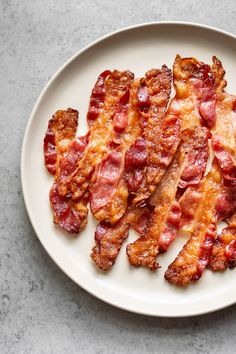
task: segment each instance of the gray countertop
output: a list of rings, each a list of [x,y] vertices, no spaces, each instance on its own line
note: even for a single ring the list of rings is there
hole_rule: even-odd
[[[86,1],[44,0],[40,1],[0,0],[0,96],[1,154],[0,163],[1,199],[0,228],[1,232],[0,251],[0,353],[5,354],[18,353],[110,353],[232,353],[236,343],[236,306],[211,314],[192,318],[174,319],[153,318],[132,314],[112,307],[91,296],[77,286],[60,271],[41,246],[30,224],[24,205],[20,181],[20,152],[25,127],[33,106],[41,90],[56,70],[75,52],[98,37],[121,27],[147,21],[174,20],[193,21],[216,26],[236,34],[236,5],[234,1],[190,1],[152,0]]]

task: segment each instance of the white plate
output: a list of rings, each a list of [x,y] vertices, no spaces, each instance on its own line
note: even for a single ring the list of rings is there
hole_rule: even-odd
[[[48,121],[51,116],[56,110],[71,107],[78,109],[80,113],[79,134],[84,134],[86,130],[86,112],[88,105],[90,93],[99,73],[106,69],[129,69],[139,76],[152,67],[159,67],[164,63],[171,67],[176,53],[185,56],[193,56],[210,63],[212,55],[218,56],[222,61],[227,73],[228,91],[236,90],[236,37],[216,29],[188,23],[170,23],[164,22],[144,24],[129,28],[113,33],[97,41],[78,53],[62,66],[46,86],[36,104],[34,108],[26,129],[22,150],[21,171],[23,192],[27,209],[31,222],[38,237],[48,253],[58,266],[74,281],[90,293],[103,300],[118,307],[138,313],[156,316],[169,316],[176,317],[201,314],[225,307],[236,302],[236,271],[227,271],[223,274],[206,271],[198,282],[185,289],[179,289],[168,284],[163,277],[164,272],[168,265],[175,257],[182,246],[185,240],[178,238],[168,253],[160,257],[162,269],[154,273],[144,269],[134,269],[129,266],[125,252],[127,240],[123,246],[116,263],[109,273],[103,274],[94,267],[89,255],[94,242],[95,223],[90,216],[89,224],[76,240],[68,239],[63,232],[53,225],[51,211],[49,205],[48,194],[52,181],[44,166],[42,144]],[[135,235],[131,233],[129,241],[134,239]]]

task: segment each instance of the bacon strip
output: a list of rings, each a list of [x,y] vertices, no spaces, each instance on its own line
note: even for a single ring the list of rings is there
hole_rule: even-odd
[[[60,110],[55,113],[49,121],[47,130],[45,135],[44,142],[44,155],[45,165],[47,169],[50,174],[54,175],[56,174],[57,158],[58,154],[61,156],[67,149],[68,144],[75,136],[77,130],[78,122],[78,111],[69,108],[66,110]]]
[[[158,254],[166,251],[177,235],[181,214],[181,210],[179,204],[175,199],[178,185],[182,181],[183,172],[186,177],[186,170],[185,166],[188,161],[188,154],[192,147],[196,142],[198,138],[195,131],[185,131],[182,137],[183,141],[180,148],[166,172],[164,176],[153,195],[151,199],[153,205],[156,205],[145,232],[142,236],[133,243],[127,246],[127,253],[130,264],[137,267],[140,266],[147,267],[152,270],[156,270],[159,266],[156,260]],[[201,137],[199,139],[201,142]]]
[[[89,197],[89,187],[92,175],[96,166],[101,162],[102,158],[106,155],[109,150],[109,144],[111,132],[113,128],[113,118],[118,106],[124,95],[126,95],[133,80],[133,74],[128,71],[122,72],[115,70],[112,73],[106,72],[100,75],[91,96],[88,118],[90,128],[88,142],[81,158],[77,162],[77,167],[69,184],[70,189],[68,192],[68,188],[60,188],[61,197],[65,197],[69,194],[79,211],[83,211],[80,215],[80,224],[84,226],[87,222],[87,215],[88,213],[87,204]]]
[[[141,133],[140,115],[139,114],[137,104],[137,92],[140,81],[139,79],[133,82],[130,89],[121,99],[113,119],[113,129],[110,136],[110,150],[96,168],[91,182],[90,189],[91,195],[90,204],[92,213],[97,220],[109,223],[114,224],[123,216],[127,208],[128,198],[128,189],[124,174],[124,164],[125,154],[127,150]]]
[[[202,197],[198,204],[198,208],[196,212],[198,215],[197,219],[198,221],[195,227],[192,235],[175,260],[171,264],[165,274],[165,278],[172,284],[179,286],[185,286],[191,282],[199,279],[203,271],[206,267],[209,261],[213,244],[216,234],[216,211],[215,207],[218,195],[222,188],[222,180],[221,175],[215,163],[212,169],[201,183],[201,191]]]
[[[88,142],[87,136],[79,138],[76,138],[68,145],[67,152],[59,158],[57,171],[55,176],[53,185],[50,191],[50,202],[53,213],[53,217],[54,223],[58,225],[66,231],[72,234],[79,233],[81,229],[85,227],[87,223],[87,217],[88,211],[86,206],[88,199],[88,194],[83,196],[79,203],[74,202],[71,197],[70,193],[65,194],[65,190],[68,191],[68,186],[76,170],[78,162],[82,157]]]
[[[166,116],[166,111],[171,89],[171,71],[164,65],[161,70],[154,69],[147,72],[145,78],[141,79],[141,84],[138,92],[139,106],[143,128],[143,136],[135,141],[134,145],[130,148],[126,154],[125,167],[126,171],[126,175],[129,191],[133,196],[132,205],[142,205],[154,190],[156,186],[159,182],[171,160],[178,146],[180,139],[180,125],[177,117],[170,112]]]

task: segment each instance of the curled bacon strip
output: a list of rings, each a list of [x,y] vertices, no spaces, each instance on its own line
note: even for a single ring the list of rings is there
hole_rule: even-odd
[[[66,110],[61,110],[57,111],[49,121],[47,131],[45,135],[44,142],[44,153],[45,165],[47,169],[50,174],[54,175],[56,174],[57,160],[57,154],[62,155],[67,149],[68,144],[75,136],[78,124],[78,111],[69,108]]]

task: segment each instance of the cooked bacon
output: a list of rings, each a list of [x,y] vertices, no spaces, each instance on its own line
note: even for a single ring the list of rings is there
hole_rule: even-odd
[[[59,161],[57,172],[57,177],[58,193],[62,196],[66,196],[69,192],[70,187],[70,183],[76,172],[78,163],[81,158],[84,151],[88,143],[89,134],[82,137],[76,137],[68,146],[68,150],[66,154]]]
[[[159,266],[156,260],[158,253],[165,251],[177,232],[178,224],[180,217],[180,209],[175,199],[176,192],[182,171],[185,158],[185,150],[180,148],[177,152],[172,162],[168,168],[163,178],[155,191],[156,206],[144,234],[133,243],[127,246],[127,254],[131,265],[138,267],[140,266],[147,267],[152,270],[156,270]]]
[[[127,238],[129,229],[129,223],[124,217],[118,221],[117,224],[112,226],[108,224],[104,223],[100,223],[97,227],[95,234],[95,238],[96,244],[93,248],[91,253],[91,257],[95,263],[97,267],[104,271],[109,270],[114,263],[120,250],[123,241]]]
[[[55,175],[56,171],[57,161],[57,154],[62,155],[67,149],[68,144],[75,136],[78,124],[78,111],[69,108],[66,110],[60,110],[55,113],[49,121],[47,131],[45,135],[44,142],[44,153],[45,165],[47,169],[50,174]]]
[[[159,182],[171,160],[176,150],[180,140],[180,125],[178,119],[170,113],[168,116],[165,116],[170,94],[171,86],[171,71],[164,65],[161,70],[154,69],[147,72],[145,78],[141,79],[140,86],[138,92],[139,107],[143,129],[143,134],[130,148],[127,152],[125,161],[126,177],[130,193],[133,195],[133,205],[142,205],[154,190],[156,186]]]
[[[190,135],[188,129],[182,133],[182,139],[186,140],[188,157],[187,158],[186,165],[181,175],[181,178],[179,184],[179,188],[185,188],[191,186],[198,185],[202,178],[205,172],[209,155],[209,149],[208,145],[209,131],[205,129],[199,128],[201,127],[196,127],[193,132],[192,130]]]
[[[178,286],[185,286],[191,282],[198,280],[209,262],[212,248],[216,233],[216,212],[215,207],[218,195],[222,188],[222,177],[215,163],[214,164],[212,169],[201,183],[201,192],[202,196],[200,201],[199,201],[197,210],[195,211],[198,216],[197,219],[197,223],[190,238],[174,261],[171,264],[165,274],[165,278],[171,283]]]
[[[228,268],[234,268],[236,265],[236,223],[232,224],[229,224],[229,226],[223,229],[220,235],[218,235],[214,243],[210,260],[208,268],[214,271],[222,271]]]
[[[58,186],[56,182],[55,182],[52,187],[50,191],[50,201],[51,207],[53,211],[53,217],[54,223],[58,225],[63,229],[68,232],[72,234],[79,233],[81,229],[85,227],[87,223],[87,216],[88,212],[86,204],[87,204],[87,201],[84,197],[80,203],[73,202],[70,196],[61,196],[58,191]]]
[[[102,160],[109,150],[109,145],[110,137],[113,127],[113,118],[120,103],[120,99],[125,95],[133,80],[133,74],[128,71],[121,72],[116,70],[114,70],[111,74],[107,76],[104,85],[105,94],[104,103],[99,111],[98,116],[91,126],[90,131],[88,147],[85,150],[83,158],[79,160],[75,176],[73,178],[70,184],[70,191],[72,195],[72,199],[77,202],[83,198],[83,195],[88,193],[88,191],[92,175],[96,167]]]
[[[130,89],[122,96],[113,119],[113,130],[110,136],[111,142],[110,146],[112,150],[107,154],[96,168],[90,185],[91,199],[91,210],[97,220],[109,223],[114,224],[123,216],[127,208],[128,198],[128,189],[124,174],[124,166],[125,154],[127,150],[135,140],[139,136],[141,132],[140,116],[138,111],[137,102],[137,93],[140,80],[135,80],[131,85]]]
[[[87,121],[89,125],[93,124],[93,123],[98,117],[104,105],[105,95],[105,81],[107,77],[111,74],[111,70],[106,70],[100,74],[91,94],[89,107],[87,115]]]
[[[174,83],[176,90],[176,99],[172,103],[172,110],[181,115],[182,130],[195,126],[199,126],[199,119],[202,124],[209,128],[214,125],[216,117],[215,109],[216,103],[216,74],[212,71],[210,66],[203,63],[193,58],[182,58],[177,54],[174,64],[173,73],[174,71]]]
[[[50,202],[53,213],[53,217],[54,223],[58,225],[69,233],[78,233],[87,223],[87,217],[88,211],[86,206],[88,199],[88,193],[84,195],[82,199],[78,202],[74,202],[71,198],[68,188],[75,172],[78,162],[82,157],[88,142],[87,136],[84,137],[76,138],[70,142],[70,143],[67,147],[67,151],[58,159],[56,175],[55,176],[53,185],[50,191]]]
[[[119,192],[123,192],[119,195],[117,193],[117,188],[119,183],[122,178],[124,168],[123,167],[122,154],[116,151],[110,151],[104,158],[99,166],[98,171],[96,175],[96,180],[93,187],[93,191],[91,194],[90,204],[92,213],[96,216],[97,219],[104,219],[102,220],[110,219],[114,223],[113,219],[115,216],[115,220],[119,220],[123,216],[124,212],[124,207],[123,203],[125,200],[125,208],[126,210],[128,196],[127,189],[124,182],[123,189],[119,188]],[[114,196],[114,193],[116,193],[116,197],[113,201],[111,209],[108,215],[105,212],[106,208],[104,209]],[[113,218],[112,219],[111,214],[113,214]]]
[[[143,232],[146,228],[148,220],[150,216],[150,211],[148,207],[139,207],[135,208],[130,208],[122,218],[114,225],[109,224],[102,222],[97,226],[95,234],[95,240],[96,244],[93,248],[91,253],[91,257],[95,263],[97,267],[104,271],[108,271],[115,262],[121,247],[125,239],[127,238],[130,226],[131,226],[138,232]]]

